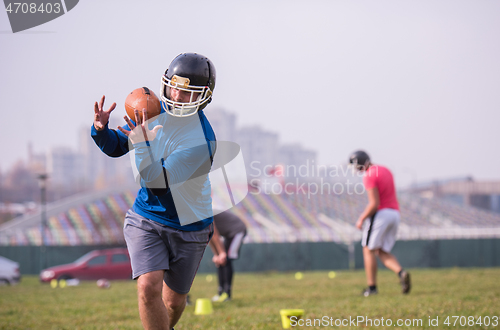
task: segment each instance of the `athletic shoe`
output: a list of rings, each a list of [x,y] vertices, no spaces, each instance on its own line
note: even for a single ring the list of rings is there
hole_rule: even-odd
[[[230,300],[230,298],[226,292],[225,292],[220,295],[218,300],[216,301],[219,302],[225,302]]]
[[[364,289],[363,293],[362,291],[363,296],[367,297],[371,295],[375,295],[379,293],[378,292],[377,289],[370,289],[369,287],[365,289]]]
[[[373,289],[373,290],[369,288],[367,288],[362,292],[363,296],[367,297],[371,295],[376,295],[378,293],[377,289]]]
[[[405,294],[409,293],[411,288],[410,274],[407,272],[403,270],[400,277],[400,281],[402,289],[402,293]]]

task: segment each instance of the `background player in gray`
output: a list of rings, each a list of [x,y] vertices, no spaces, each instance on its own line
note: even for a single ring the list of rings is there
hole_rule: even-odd
[[[210,243],[210,247],[214,253],[213,261],[218,268],[218,281],[219,279],[218,295],[213,297],[213,301],[221,302],[231,299],[232,282],[234,275],[232,260],[235,260],[239,258],[239,252],[246,234],[246,227],[243,221],[237,216],[229,211],[225,211],[218,214],[214,215],[215,234]],[[215,241],[220,238],[223,242],[223,245],[219,245]],[[223,247],[225,251],[219,251],[218,245],[219,246]]]

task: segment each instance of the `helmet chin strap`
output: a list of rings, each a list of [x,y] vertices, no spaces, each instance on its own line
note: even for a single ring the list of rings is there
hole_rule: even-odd
[[[172,105],[166,102],[164,102],[165,104],[166,112],[172,116],[181,118],[182,117],[188,117],[193,115],[197,113],[199,108],[199,106],[187,106],[183,104],[177,107],[175,102],[174,101]]]

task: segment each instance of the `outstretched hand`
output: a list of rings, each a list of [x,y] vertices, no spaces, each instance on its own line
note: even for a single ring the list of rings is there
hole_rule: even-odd
[[[103,130],[107,123],[108,123],[110,114],[115,108],[116,107],[116,103],[114,103],[110,106],[108,110],[103,110],[104,103],[105,99],[105,96],[103,95],[99,103],[95,101],[94,110],[94,128],[98,131],[99,131]]]
[[[123,117],[130,129],[130,131],[124,129],[120,126],[117,128],[128,137],[132,143],[132,144],[136,144],[142,142],[154,140],[159,129],[163,127],[162,125],[157,125],[151,130],[149,129],[147,121],[148,121],[147,112],[144,108],[142,112],[143,116],[142,121],[140,117],[138,110],[134,110],[135,119],[137,126],[134,125],[130,119],[126,116]]]

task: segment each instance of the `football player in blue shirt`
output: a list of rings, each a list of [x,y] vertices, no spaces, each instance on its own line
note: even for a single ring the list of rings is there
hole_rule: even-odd
[[[94,122],[91,135],[98,147],[110,157],[119,157],[131,152],[135,163],[141,187],[132,208],[127,212],[124,223],[124,234],[131,260],[133,276],[137,281],[140,318],[145,329],[171,329],[178,322],[186,304],[186,298],[206,247],[213,233],[213,218],[210,181],[208,177],[216,148],[215,134],[203,111],[211,100],[215,84],[216,73],[212,62],[204,56],[194,53],[185,53],[177,56],[171,63],[162,78],[161,95],[162,112],[157,117],[149,119],[145,110],[141,119],[136,109],[134,121],[125,116],[126,125],[115,130],[108,127],[109,116],[116,106],[115,102],[108,110],[104,110],[104,96],[94,107]]]

